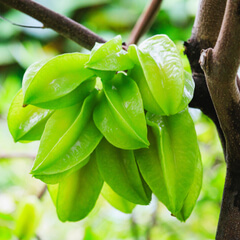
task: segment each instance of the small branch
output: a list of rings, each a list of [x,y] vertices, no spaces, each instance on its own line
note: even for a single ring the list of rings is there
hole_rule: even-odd
[[[85,48],[90,50],[96,42],[103,43],[106,41],[94,33],[80,24],[47,8],[31,0],[10,0],[6,1],[4,0],[0,0],[0,4],[1,3],[9,7],[20,11],[32,17],[41,22],[44,26],[44,28],[50,28],[57,32],[61,35],[72,40],[80,45]]]
[[[45,27],[43,26],[33,26],[18,24],[13,22],[6,18],[2,16],[0,16],[0,20],[1,19],[8,22],[13,25],[19,27],[27,28],[42,29]]]
[[[37,194],[38,199],[42,199],[42,198],[46,192],[47,190],[47,185],[45,184],[44,186],[39,193],[40,194]]]
[[[17,159],[24,158],[33,160],[35,159],[35,155],[23,153],[13,153],[9,154],[0,154],[0,160],[9,159]]]
[[[139,18],[130,35],[128,43],[129,45],[132,44],[137,44],[137,43],[142,35],[149,29],[157,14],[159,10],[162,0],[152,0],[150,4],[150,5],[147,6],[146,9]]]

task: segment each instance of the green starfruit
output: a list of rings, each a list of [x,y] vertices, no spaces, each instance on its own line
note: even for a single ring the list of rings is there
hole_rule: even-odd
[[[124,213],[131,213],[134,208],[136,205],[131,202],[130,202],[124,198],[120,196],[115,192],[111,189],[109,185],[106,184],[108,183],[104,183],[101,193],[104,198],[115,208]]]
[[[90,212],[93,208],[97,200],[102,188],[103,182],[97,166],[95,157],[95,153],[92,153],[89,162],[83,167],[62,180],[59,184],[56,202],[57,213],[60,220],[64,222],[67,221],[78,221],[86,217]]]
[[[49,60],[45,60],[35,63],[28,68],[24,75],[23,82],[23,86],[24,104],[29,104],[41,106],[51,108],[51,102],[57,99],[60,99],[68,94],[69,94],[79,87],[80,84],[94,75],[94,73],[90,70],[85,68],[84,65],[89,59],[89,54],[73,53],[63,54],[55,57]],[[52,105],[56,106],[56,102]],[[71,101],[69,104],[72,105]]]
[[[130,58],[128,52],[122,49],[122,39],[120,35],[116,36],[116,37],[109,41],[104,44],[102,44],[96,43],[94,47],[91,52],[89,61],[85,64],[86,67],[92,69],[106,71],[123,71],[131,68],[135,65],[134,64]]]
[[[150,126],[149,133],[150,146],[149,149],[141,149],[135,151],[135,156],[141,172],[145,180],[153,192],[158,198],[170,210],[173,215],[175,215],[183,208],[184,202],[191,188],[195,179],[195,174],[198,168],[199,160],[200,155],[194,125],[188,110],[182,112],[171,116],[161,116],[148,113],[147,116],[147,121]]]
[[[62,181],[62,179],[63,179],[68,176],[74,172],[78,170],[87,164],[90,158],[91,157],[88,157],[82,160],[78,164],[67,170],[59,173],[49,174],[34,174],[34,177],[38,179],[39,179],[47,184],[56,184]],[[75,158],[76,159],[78,158],[77,154],[73,155]]]
[[[115,146],[124,149],[135,149],[143,147],[147,147],[149,143],[147,139],[147,130],[145,116],[141,96],[136,83],[130,78],[126,76],[122,73],[118,73],[111,81],[103,81],[103,89],[104,93],[101,100],[94,110],[94,114],[93,116],[95,124],[109,142]]]
[[[58,110],[56,110],[47,123],[43,135],[41,139],[38,153],[32,169],[33,175],[48,175],[57,174],[68,170],[75,166],[88,157],[93,151],[101,140],[102,136],[94,124],[92,117],[92,112],[97,100],[97,90],[88,96],[82,104],[75,105],[71,107]]]
[[[40,140],[46,123],[53,112],[52,110],[48,110],[29,105],[27,107],[23,107],[23,95],[21,89],[16,95],[13,100],[10,107],[8,115],[8,124],[9,130],[15,142],[22,141],[29,141]]]
[[[151,192],[146,184],[143,180],[134,157],[133,151],[128,150],[124,150],[116,148],[109,143],[104,139],[103,139],[96,149],[97,161],[98,167],[101,174],[104,180],[117,194],[131,202],[138,204],[146,205],[150,203],[151,197]]]
[[[187,196],[184,202],[182,209],[175,215],[177,219],[178,219],[181,221],[186,221],[189,217],[195,205],[199,195],[201,189],[202,183],[202,168],[201,157],[199,156],[196,169],[195,170],[194,180],[193,181]]]
[[[137,66],[133,71],[133,78],[137,81],[142,94],[145,108],[151,112],[163,115],[170,115],[175,114],[184,109],[179,109],[179,105],[181,104],[185,82],[184,71],[180,56],[176,47],[172,41],[165,35],[157,35],[146,40],[138,46],[131,45],[128,50],[131,57]]]

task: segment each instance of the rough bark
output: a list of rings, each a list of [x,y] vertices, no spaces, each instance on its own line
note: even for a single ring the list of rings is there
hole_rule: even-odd
[[[201,0],[199,6],[198,11],[196,16],[192,32],[192,36],[188,41],[184,43],[185,49],[185,53],[187,56],[191,65],[192,75],[195,82],[195,89],[194,96],[189,106],[194,108],[198,108],[214,122],[218,131],[219,136],[221,141],[224,153],[225,155],[225,149],[226,149],[224,136],[217,117],[207,86],[204,73],[199,63],[200,55],[202,49],[213,48],[217,40],[220,30],[224,14],[226,4],[226,0]]]
[[[225,139],[226,143],[226,153],[227,173],[220,216],[216,238],[217,240],[240,239],[240,95],[238,85],[237,71],[240,63],[240,46],[239,42],[240,36],[240,0],[228,0],[221,30],[215,47],[203,51],[201,55],[200,62],[205,74],[208,87]]]

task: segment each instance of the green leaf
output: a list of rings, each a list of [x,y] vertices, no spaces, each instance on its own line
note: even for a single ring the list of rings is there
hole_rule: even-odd
[[[59,219],[64,222],[67,221],[78,221],[86,217],[90,212],[93,208],[96,202],[101,191],[102,185],[103,185],[103,181],[98,170],[95,157],[95,153],[92,152],[89,163],[79,170],[73,173],[67,177],[61,182],[59,184],[57,200],[56,204],[57,212]]]
[[[120,196],[110,188],[110,186],[105,183],[104,184],[101,193],[104,198],[115,208],[124,213],[131,213],[134,208],[136,205],[131,202],[128,201],[124,198]]]
[[[154,110],[159,108],[158,112],[154,112],[157,114],[161,114],[161,110],[167,115],[171,115],[178,112],[178,107],[182,99],[183,92],[184,88],[184,71],[180,56],[176,47],[172,41],[165,35],[157,35],[146,40],[140,44],[139,49],[135,46],[129,46],[129,52],[131,57],[135,62],[136,64],[140,65],[143,71],[144,75],[140,81],[146,81],[143,83],[139,84],[139,87],[147,87],[147,93],[143,95],[146,109],[152,110],[151,104],[149,104],[150,100],[146,99],[149,94],[151,98],[154,98]],[[145,91],[145,88],[141,88],[141,92]],[[158,108],[155,106],[156,104],[160,106]]]
[[[82,83],[75,89],[71,92],[60,98],[46,102],[38,103],[33,104],[35,105],[35,106],[47,109],[58,109],[68,107],[78,103],[80,103],[95,89],[96,79],[95,77],[86,80]]]
[[[146,205],[150,203],[151,197],[151,193],[144,182],[138,169],[138,167],[134,157],[133,151],[128,150],[124,150],[116,148],[109,143],[104,139],[103,139],[99,145],[96,150],[97,158],[97,163],[101,174],[104,180],[117,194],[131,202],[138,204]]]
[[[41,214],[40,208],[39,201],[36,196],[29,196],[29,197],[23,200],[20,204],[17,213],[16,221],[16,225],[14,231],[15,235],[20,239],[26,240],[30,240],[33,237],[40,220]]]
[[[202,184],[202,178],[203,172],[200,153],[199,152],[199,156],[195,173],[194,179],[189,191],[189,192],[185,200],[182,209],[181,208],[180,212],[176,213],[175,216],[176,217],[181,221],[186,221],[189,217],[195,205],[201,190]]]
[[[149,135],[150,145],[149,149],[141,149],[134,152],[141,172],[145,180],[153,192],[158,198],[174,215],[182,209],[185,200],[194,181],[195,173],[199,159],[199,150],[193,122],[190,115],[187,110],[186,110],[178,114],[166,117],[148,113],[147,116],[147,122],[151,127],[151,131],[149,131]]]
[[[104,93],[99,103],[94,110],[93,118],[95,123],[98,128],[109,142],[115,146],[124,149],[135,149],[149,146],[149,143],[147,139],[147,130],[145,116],[141,96],[136,83],[133,80],[121,73],[119,73],[110,81],[103,81],[103,89]]]
[[[87,164],[89,160],[89,157],[87,157],[87,158],[83,160],[78,164],[68,170],[59,173],[53,174],[45,174],[41,175],[35,174],[34,175],[35,178],[39,179],[47,184],[55,184],[59,183],[63,179]],[[75,158],[77,159],[77,155]]]
[[[29,105],[26,107],[22,107],[23,101],[23,97],[22,90],[20,90],[14,98],[11,104],[8,115],[8,124],[9,130],[15,142],[22,141],[29,141],[40,140],[46,123],[53,112],[54,111],[42,109],[34,106]]]
[[[120,35],[116,36],[116,37],[104,44],[102,44],[96,43],[93,49],[92,50],[89,61],[84,65],[88,68],[99,70],[108,71],[123,71],[132,68],[134,65],[129,56],[128,52],[122,49],[122,40]]]
[[[70,169],[78,164],[90,155],[96,147],[102,138],[102,134],[97,129],[92,119],[92,112],[97,100],[97,90],[87,97],[82,105],[80,104],[67,108],[56,110],[47,123],[41,140],[39,149],[32,171],[33,175],[43,175],[60,173]]]
[[[55,57],[47,61],[46,60],[36,63],[35,63],[28,68],[24,75],[23,84],[24,104],[38,104],[48,102],[62,97],[71,92],[75,89],[84,81],[89,78],[95,74],[90,70],[85,68],[84,65],[89,59],[89,55],[85,54],[77,53],[70,53],[68,54],[63,54]]]

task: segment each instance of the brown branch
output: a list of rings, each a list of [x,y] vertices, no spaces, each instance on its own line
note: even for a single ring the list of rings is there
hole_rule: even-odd
[[[239,80],[236,76],[240,61],[240,46],[239,42],[240,36],[240,0],[228,0],[225,14],[222,26],[216,45],[213,49],[204,50],[201,56],[200,62],[205,74],[208,87],[226,141],[226,151],[227,173],[224,190],[223,198],[216,240],[240,239],[240,163],[240,95],[238,85]]]
[[[129,38],[128,44],[137,44],[137,43],[142,35],[149,29],[153,22],[159,10],[162,0],[152,0],[150,4],[146,7],[146,10],[142,13],[132,31]]]
[[[41,190],[37,195],[38,200],[39,199],[43,199],[42,198],[45,194],[47,190],[47,185],[45,184]]]
[[[191,38],[198,42],[200,42],[201,46],[202,49],[206,49],[210,46],[214,47],[215,44],[221,27],[222,22],[226,4],[226,0],[202,0],[201,2],[200,0],[198,11],[195,20],[192,32],[192,36]]]
[[[10,154],[0,154],[0,160],[9,159],[17,159],[24,158],[33,160],[35,159],[35,155],[31,154],[23,153],[12,153]]]
[[[193,78],[195,82],[195,89],[194,96],[189,106],[194,108],[198,108],[214,122],[217,128],[220,139],[223,147],[224,153],[226,148],[225,144],[225,140],[213,105],[207,86],[204,74],[200,66],[199,61],[201,50],[212,47],[213,48],[217,40],[218,34],[219,34],[226,5],[226,0],[202,0],[199,5],[198,12],[195,20],[191,38],[186,42],[184,43],[185,47],[185,53],[189,60],[191,67]]]
[[[94,46],[95,42],[103,43],[106,41],[94,33],[80,24],[47,8],[31,0],[0,0],[0,4],[1,3],[7,6],[18,10],[32,17],[41,22],[44,26],[44,28],[50,28],[57,32],[61,35],[72,40],[80,45],[85,48],[90,50]]]

